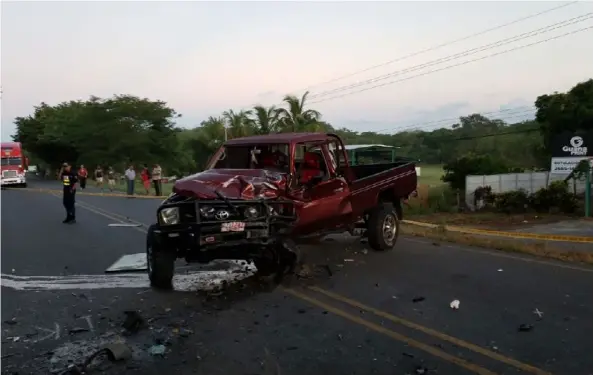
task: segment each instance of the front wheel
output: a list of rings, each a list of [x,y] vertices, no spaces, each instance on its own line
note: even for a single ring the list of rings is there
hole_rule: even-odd
[[[169,252],[164,251],[162,245],[157,241],[154,233],[155,225],[151,225],[148,230],[146,244],[147,264],[147,268],[150,282],[152,287],[163,289],[171,289],[174,272],[175,263],[176,259],[176,255]]]
[[[367,231],[368,241],[371,248],[378,251],[387,251],[393,249],[398,238],[399,234],[399,220],[395,208],[390,204],[385,204],[376,208],[369,216]]]

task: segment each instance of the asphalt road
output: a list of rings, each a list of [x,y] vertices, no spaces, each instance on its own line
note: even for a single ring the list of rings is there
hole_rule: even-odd
[[[62,225],[64,212],[59,195],[4,189],[1,199],[2,229],[2,371],[6,374],[47,374],[84,361],[93,351],[118,340],[132,351],[132,357],[117,363],[96,360],[88,374],[159,374],[164,371],[177,374],[453,374],[593,374],[593,334],[593,268],[545,261],[484,250],[402,237],[393,253],[374,253],[351,237],[335,237],[305,248],[309,263],[310,277],[271,291],[262,291],[247,279],[236,283],[222,293],[204,293],[195,290],[211,287],[203,276],[223,272],[242,277],[237,271],[220,264],[209,268],[179,265],[175,292],[157,292],[150,289],[145,273],[105,274],[106,269],[124,255],[144,252],[144,227],[108,227],[109,223],[136,222],[146,225],[152,223],[157,200],[78,196],[76,225]],[[123,335],[121,326],[127,310],[138,311],[146,323],[136,334]],[[459,310],[449,307],[453,299],[460,301]],[[32,183],[32,187],[57,187],[46,183]],[[165,354],[151,353],[162,343]],[[518,330],[522,324],[532,328],[525,333]]]

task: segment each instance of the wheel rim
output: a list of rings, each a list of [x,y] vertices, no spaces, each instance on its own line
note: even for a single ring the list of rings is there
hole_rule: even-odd
[[[389,245],[393,245],[394,240],[397,234],[397,229],[396,220],[394,216],[395,215],[387,215],[384,220],[383,223],[383,233],[384,241]]]
[[[149,274],[152,274],[152,247],[149,245],[147,245],[147,269]]]

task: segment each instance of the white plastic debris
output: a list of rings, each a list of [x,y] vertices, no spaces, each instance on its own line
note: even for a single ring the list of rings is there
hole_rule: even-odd
[[[543,315],[543,312],[539,311],[537,308],[532,312],[537,315],[539,315],[537,316],[541,319]]]
[[[453,300],[450,304],[450,308],[455,309],[459,309],[460,303],[460,301],[458,300]]]
[[[498,269],[498,272],[503,272],[503,269]]]

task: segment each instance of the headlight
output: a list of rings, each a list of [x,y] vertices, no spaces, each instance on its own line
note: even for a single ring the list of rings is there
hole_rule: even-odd
[[[171,225],[178,224],[179,222],[179,211],[177,207],[173,207],[171,208],[165,208],[160,211],[160,216],[163,223],[167,225]]]
[[[259,210],[255,207],[251,206],[246,208],[245,207],[244,214],[247,219],[253,219],[258,217],[259,215]]]
[[[204,207],[200,207],[199,212],[200,210],[200,215],[205,218],[213,218],[216,211],[213,207],[206,206]]]

